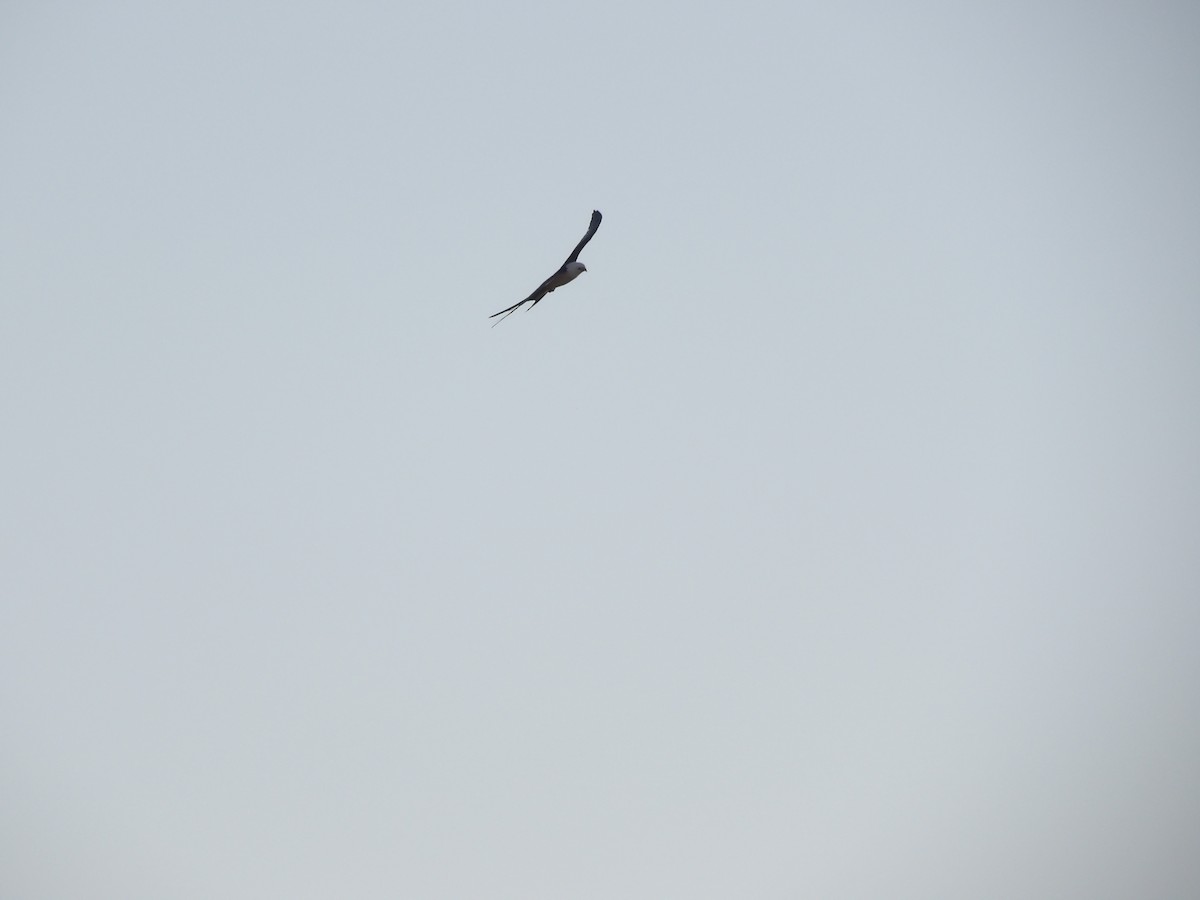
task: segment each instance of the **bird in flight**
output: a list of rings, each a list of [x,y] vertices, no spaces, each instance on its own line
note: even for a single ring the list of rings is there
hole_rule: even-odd
[[[591,217],[590,225],[586,233],[560,268],[548,278],[532,293],[528,297],[513,305],[490,316],[490,318],[502,317],[494,324],[497,324],[526,303],[530,303],[530,310],[547,294],[566,284],[587,270],[585,265],[578,261],[579,254],[596,233],[602,220],[602,215],[598,210],[594,210]]]

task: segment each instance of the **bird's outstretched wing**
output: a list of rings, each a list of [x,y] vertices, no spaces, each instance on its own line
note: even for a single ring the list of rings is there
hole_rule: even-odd
[[[581,252],[597,231],[602,220],[602,216],[599,210],[594,210],[592,214],[589,229],[574,249],[570,256],[565,260],[564,265],[568,263],[577,261]]]

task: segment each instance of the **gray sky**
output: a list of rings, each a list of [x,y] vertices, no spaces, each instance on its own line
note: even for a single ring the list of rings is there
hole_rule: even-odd
[[[741,898],[952,900],[1175,898],[1200,895],[1200,414],[1200,13],[1192,3],[322,3],[10,1],[0,8],[0,415],[0,894],[30,900]],[[596,207],[606,215],[577,282],[492,330],[487,315],[524,297],[566,257]]]

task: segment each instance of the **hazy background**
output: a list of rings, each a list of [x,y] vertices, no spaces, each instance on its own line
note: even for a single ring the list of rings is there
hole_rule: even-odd
[[[6,1],[0,11],[0,893],[7,898],[447,898],[781,898],[941,900],[1200,897],[1200,13],[1195,3],[326,3]],[[577,282],[492,330],[487,315],[522,298],[564,260],[597,207],[606,215]]]

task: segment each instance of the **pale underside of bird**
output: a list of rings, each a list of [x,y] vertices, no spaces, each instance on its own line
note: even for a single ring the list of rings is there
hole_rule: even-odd
[[[586,233],[560,268],[548,278],[530,295],[512,306],[493,314],[490,318],[500,317],[496,324],[526,304],[530,304],[527,309],[531,309],[549,293],[568,283],[587,270],[585,265],[577,260],[583,249],[596,233],[602,220],[602,215],[598,210],[594,210],[591,217],[590,225]]]

